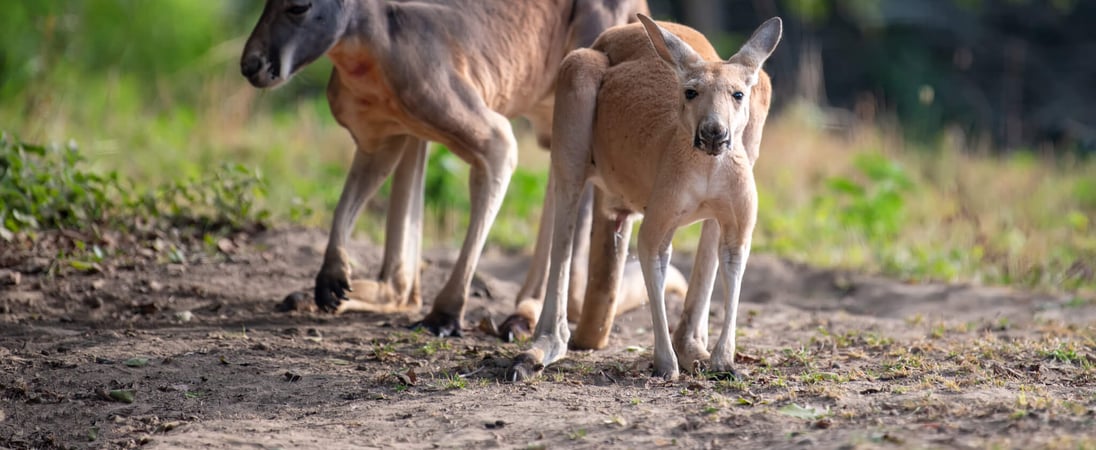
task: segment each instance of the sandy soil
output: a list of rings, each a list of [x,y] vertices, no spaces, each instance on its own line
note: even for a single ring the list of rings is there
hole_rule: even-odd
[[[504,344],[474,327],[484,317],[502,318],[509,309],[528,262],[527,256],[488,253],[481,264],[475,297],[470,299],[464,338],[438,339],[404,328],[418,317],[332,316],[311,312],[278,313],[273,307],[291,291],[308,288],[321,257],[324,233],[310,230],[278,230],[185,251],[185,263],[171,263],[164,247],[135,248],[86,272],[56,265],[53,250],[0,247],[0,448],[109,448],[143,446],[154,448],[801,448],[1038,448],[1095,448],[1096,437],[1096,303],[1092,299],[1036,295],[1006,289],[948,285],[913,285],[892,280],[800,266],[761,255],[751,257],[740,314],[739,363],[743,380],[721,380],[695,374],[670,382],[650,378],[651,344],[649,312],[641,308],[618,319],[610,349],[575,353],[531,383],[504,383],[503,370],[520,345]],[[430,251],[423,277],[427,299],[436,291],[454,256],[452,251]],[[354,247],[363,273],[379,263],[378,248],[359,242]],[[717,312],[711,317],[714,331],[722,319]]]

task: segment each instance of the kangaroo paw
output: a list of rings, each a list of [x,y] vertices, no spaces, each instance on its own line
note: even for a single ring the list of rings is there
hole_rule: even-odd
[[[514,342],[530,338],[536,322],[520,314],[513,314],[506,318],[498,328],[498,336],[506,342]]]
[[[340,274],[334,274],[322,272],[317,276],[314,291],[314,298],[316,306],[322,311],[327,312],[337,312],[344,301],[348,299],[347,293],[351,291],[349,283],[348,277]]]
[[[506,374],[506,380],[513,382],[518,382],[531,379],[542,373],[545,367],[543,363],[543,352],[538,349],[534,348],[516,356]]]

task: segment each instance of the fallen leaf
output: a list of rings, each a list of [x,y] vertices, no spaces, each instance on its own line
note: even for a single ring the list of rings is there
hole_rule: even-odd
[[[404,385],[409,386],[414,386],[417,381],[417,374],[415,373],[413,368],[409,368],[405,373],[395,373],[397,380]]]
[[[101,271],[98,264],[92,262],[73,260],[69,262],[71,267],[79,271],[87,272],[94,271]]]
[[[792,417],[809,420],[813,420],[821,418],[829,414],[829,409],[822,410],[817,408],[800,406],[794,403],[783,406],[777,411],[780,413]]]
[[[750,364],[759,362],[761,358],[757,356],[741,353],[736,352],[734,359],[736,363],[750,363]]]
[[[124,365],[131,367],[142,367],[147,366],[149,362],[148,358],[134,357],[124,361]]]
[[[135,394],[135,390],[129,389],[117,389],[109,391],[108,395],[111,400],[115,401],[129,404],[134,402]]]

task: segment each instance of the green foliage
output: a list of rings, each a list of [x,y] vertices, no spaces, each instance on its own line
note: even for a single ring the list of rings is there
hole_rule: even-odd
[[[189,0],[160,0],[153,2],[134,0],[85,0],[78,2],[46,0],[6,4],[0,20],[0,37],[6,44],[0,59],[0,73],[7,74],[0,82],[0,93],[9,94],[21,91],[41,76],[94,73],[101,74],[125,66],[127,74],[146,77],[159,74],[172,74],[191,67],[216,44],[216,39],[231,25],[233,2],[197,2]]]
[[[428,159],[428,166],[425,176],[425,206],[435,211],[455,210],[460,211],[467,211],[470,206],[468,195],[468,165],[439,143],[430,153]]]
[[[4,133],[0,138],[0,236],[10,240],[13,233],[29,230],[65,228],[81,228],[89,224],[102,223],[114,218],[120,209],[116,200],[125,192],[116,173],[101,175],[90,172],[79,166],[85,161],[74,143],[63,146],[42,146],[21,142]]]
[[[900,165],[877,153],[864,153],[855,157],[854,164],[865,180],[859,182],[850,178],[837,176],[828,180],[827,184],[830,192],[815,199],[820,203],[835,202],[839,213],[838,218],[843,225],[856,228],[870,239],[887,239],[893,237],[903,224],[904,194],[912,189],[913,184]]]
[[[233,230],[257,227],[269,219],[270,213],[257,204],[265,191],[265,182],[257,171],[252,171],[240,165],[227,164],[202,176],[169,182],[153,189],[141,190],[135,188],[133,182],[112,171],[104,175],[86,168],[86,160],[74,142],[64,146],[44,146],[22,142],[7,134],[0,137],[0,238],[9,239],[16,233],[50,229],[85,229],[101,226],[129,228],[138,227],[192,227],[202,231]]]

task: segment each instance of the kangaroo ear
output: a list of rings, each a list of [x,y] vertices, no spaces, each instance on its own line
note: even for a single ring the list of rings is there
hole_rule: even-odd
[[[738,52],[726,62],[740,64],[756,71],[760,69],[763,64],[775,49],[781,38],[782,32],[782,20],[778,17],[774,17],[761,24]]]
[[[637,14],[637,18],[643,24],[649,39],[657,54],[673,68],[679,72],[688,66],[703,60],[689,45],[675,35],[659,26],[649,17],[643,14]]]

